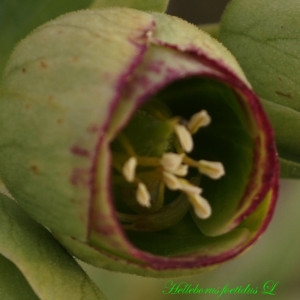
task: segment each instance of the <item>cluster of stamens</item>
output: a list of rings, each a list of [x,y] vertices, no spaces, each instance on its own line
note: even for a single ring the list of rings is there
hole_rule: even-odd
[[[153,159],[153,166],[159,167],[163,182],[167,188],[173,191],[180,191],[184,193],[192,206],[197,217],[204,219],[209,218],[212,212],[210,204],[202,195],[202,189],[190,182],[185,178],[188,174],[190,167],[198,169],[199,173],[207,176],[213,179],[218,179],[225,174],[223,164],[219,162],[202,160],[197,161],[186,155],[193,150],[194,144],[192,135],[196,133],[201,127],[209,126],[211,119],[206,110],[202,110],[192,116],[188,122],[184,124],[178,120],[174,124],[173,129],[179,143],[179,148],[177,152],[167,152],[163,154],[161,158]],[[143,165],[143,159],[132,155],[123,165],[122,170],[123,176],[127,182],[136,184],[136,199],[139,204],[144,207],[151,207],[151,195],[146,185],[138,178],[136,170],[139,165]]]

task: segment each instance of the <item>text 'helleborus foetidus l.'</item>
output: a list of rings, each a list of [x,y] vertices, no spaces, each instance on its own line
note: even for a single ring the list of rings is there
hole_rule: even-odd
[[[0,147],[1,175],[10,192],[32,217],[51,230],[66,248],[77,257],[95,265],[109,269],[151,276],[173,276],[195,273],[207,267],[217,265],[241,253],[252,244],[265,229],[273,213],[277,192],[278,175],[276,154],[271,127],[257,98],[233,57],[216,41],[187,22],[164,14],[143,12],[131,9],[109,8],[110,9],[80,11],[62,16],[38,28],[17,46],[6,68],[1,89],[0,118],[1,143]]]

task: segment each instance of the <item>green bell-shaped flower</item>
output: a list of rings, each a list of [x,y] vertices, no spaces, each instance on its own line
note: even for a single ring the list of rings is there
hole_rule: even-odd
[[[1,89],[0,114],[0,169],[3,180],[12,195],[31,216],[50,230],[73,255],[94,265],[114,270],[152,276],[175,276],[195,273],[223,262],[241,253],[255,241],[269,223],[274,209],[278,185],[278,168],[272,130],[260,103],[235,60],[224,47],[205,33],[184,21],[164,14],[143,12],[124,8],[109,8],[101,10],[88,10],[67,14],[40,27],[17,46],[6,68]]]

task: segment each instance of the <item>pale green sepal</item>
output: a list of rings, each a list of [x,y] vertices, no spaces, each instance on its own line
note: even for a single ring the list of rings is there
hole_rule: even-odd
[[[23,38],[31,31],[39,25],[64,13],[75,10],[86,8],[88,7],[92,0],[50,0],[52,1],[46,0],[15,0],[13,1],[5,0],[1,1],[0,16],[0,46],[0,77],[6,62],[13,48],[20,39]]]
[[[168,0],[153,0],[149,1],[139,0],[95,0],[90,7],[91,8],[96,9],[101,8],[118,6],[119,7],[125,7],[137,9],[146,11],[150,11],[165,12],[168,6]]]
[[[282,105],[263,99],[261,99],[265,109],[269,117],[274,129],[276,142],[279,154],[280,160],[280,176],[284,178],[300,178],[300,112],[287,106]]]
[[[153,17],[147,13],[126,9],[89,10],[67,14],[38,28],[18,45],[11,57],[6,69],[0,94],[1,175],[5,184],[17,201],[39,222],[55,231],[60,231],[82,240],[86,239],[88,228],[94,161],[102,128],[109,118],[112,103],[116,104],[119,96],[122,82],[126,80],[126,74],[141,58],[147,43],[146,33],[153,28]],[[19,122],[12,122],[12,114]]]
[[[91,300],[104,299],[104,296],[73,259],[57,242],[48,231],[33,221],[16,205],[14,201],[1,194],[0,197],[0,269],[9,268],[9,275],[20,277],[17,271],[11,269],[10,262],[14,264],[22,275],[26,280],[29,287],[25,288],[24,292],[30,295],[30,287],[35,294],[37,298],[45,300],[56,299],[87,299]],[[23,290],[19,290],[19,299],[27,299],[23,295]],[[3,291],[3,287],[1,284],[0,296]],[[5,298],[1,297],[1,299],[16,299],[7,297]],[[7,286],[6,291],[10,291]],[[23,286],[26,286],[23,280]],[[21,286],[19,284],[14,287]]]

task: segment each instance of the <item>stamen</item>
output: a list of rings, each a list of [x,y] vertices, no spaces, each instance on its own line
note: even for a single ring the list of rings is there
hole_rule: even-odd
[[[200,160],[198,163],[198,169],[200,173],[204,174],[213,179],[218,179],[224,175],[225,173],[224,167],[222,163],[218,162],[208,161],[204,160]]]
[[[202,193],[202,189],[199,187],[192,184],[188,181],[184,179],[179,179],[180,185],[181,185],[179,189],[184,192],[188,194],[188,195],[193,194],[200,194]]]
[[[187,175],[188,173],[188,165],[181,165],[172,173],[178,176],[183,177]]]
[[[160,163],[164,169],[165,170],[172,173],[177,170],[180,166],[182,162],[183,158],[184,155],[182,154],[173,153],[169,152],[170,153],[164,153],[161,159]]]
[[[148,207],[148,209],[151,205],[150,200],[151,197],[149,192],[145,184],[140,182],[138,185],[137,191],[136,194],[136,198],[139,204],[144,207]]]
[[[125,163],[123,166],[122,171],[122,173],[125,179],[129,182],[133,182],[135,180],[135,176],[137,163],[137,159],[134,157],[130,157]]]
[[[201,127],[204,127],[209,125],[211,121],[211,117],[209,115],[206,110],[201,110],[201,111],[195,114],[191,117],[189,121],[188,126],[189,131],[193,134],[197,132]]]
[[[166,185],[169,189],[174,190],[180,190],[185,193],[190,194],[198,194],[202,193],[202,189],[199,187],[192,184],[188,181],[184,179],[178,178],[173,174],[167,172],[163,172],[163,178]]]
[[[185,152],[191,152],[193,149],[193,140],[191,135],[187,128],[185,126],[178,124],[177,123],[174,127],[174,130],[179,140],[181,146]]]
[[[168,172],[163,172],[163,178],[164,182],[169,189],[172,190],[177,190],[181,188],[181,184],[179,179],[174,175]]]
[[[198,194],[191,194],[189,195],[188,196],[189,200],[193,207],[196,215],[198,217],[201,219],[206,219],[210,217],[212,212],[211,207],[207,200]]]

